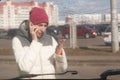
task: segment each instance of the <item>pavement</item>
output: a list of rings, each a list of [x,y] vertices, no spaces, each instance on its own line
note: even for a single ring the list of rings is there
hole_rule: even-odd
[[[67,56],[68,64],[68,70],[73,70],[78,71],[78,74],[76,75],[72,75],[71,77],[71,74],[67,74],[60,77],[62,78],[71,79],[91,79],[91,80],[95,78],[100,78],[100,74],[105,71],[109,69],[119,69],[120,67],[120,56],[99,55],[100,56],[94,55],[83,55],[79,56]],[[15,61],[14,55],[12,54],[5,54],[7,55],[0,54],[0,79],[9,79],[19,76],[18,70],[17,69],[17,65]],[[118,76],[113,79],[114,80],[119,80],[120,76]]]
[[[78,62],[83,64],[88,63],[93,63],[91,62],[95,63],[99,62],[100,65],[100,61],[102,63],[110,63],[114,62],[115,63],[119,63],[120,61],[120,56],[113,56],[109,55],[111,56],[107,55],[109,56],[102,55],[96,56],[98,55],[91,55],[85,56],[87,55],[83,55],[79,56],[67,56],[67,58],[68,62],[72,63],[73,62],[77,63]],[[15,63],[15,60],[14,55],[0,55],[0,63]]]
[[[89,79],[93,80],[93,78],[99,78],[100,76],[100,74],[109,69],[120,69],[120,56],[118,55],[78,55],[80,56],[74,55],[76,56],[67,55],[68,65],[68,70],[73,70],[78,71],[78,74],[76,75],[71,75],[70,73],[65,75],[62,75],[61,78],[66,79],[78,79],[89,80]],[[0,51],[0,75],[0,79],[9,79],[19,76],[17,65],[15,61],[15,58],[13,54],[12,53],[5,53],[9,51],[10,52],[9,49],[5,49],[6,47],[6,45],[4,43],[0,43],[0,46],[1,46],[0,49],[1,50],[5,51],[3,52]],[[113,76],[111,80],[119,80],[120,78],[119,74],[118,76]],[[101,48],[101,47],[91,46],[87,46],[87,48],[93,49],[94,48]],[[6,42],[6,44],[10,44],[12,42],[3,40],[1,40]],[[11,45],[7,45],[8,48],[11,48]],[[103,46],[102,49],[103,48],[104,48]]]

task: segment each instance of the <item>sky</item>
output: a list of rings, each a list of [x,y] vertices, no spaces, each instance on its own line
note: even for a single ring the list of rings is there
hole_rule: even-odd
[[[110,0],[13,0],[16,1],[30,1],[45,2],[52,2],[57,5],[58,5],[59,11],[59,13],[60,19],[64,19],[65,17],[65,16],[73,14],[87,14],[102,13],[100,14],[110,13]],[[120,4],[120,0],[116,0],[119,2],[117,3]],[[118,4],[118,11],[119,11],[119,7],[120,8]]]

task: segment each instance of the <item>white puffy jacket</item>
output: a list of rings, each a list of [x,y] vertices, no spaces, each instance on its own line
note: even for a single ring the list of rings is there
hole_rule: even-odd
[[[39,74],[54,73],[56,72],[57,73],[66,71],[67,67],[67,61],[66,56],[64,50],[63,51],[63,55],[59,55],[55,54],[55,49],[57,45],[57,44],[56,40],[52,37],[53,44],[51,45],[45,46],[41,45],[43,44],[34,40],[31,42],[30,46],[25,46],[23,47],[18,37],[14,37],[12,41],[12,45],[16,61],[18,65],[20,70],[20,74],[23,75],[25,71],[25,74]],[[41,76],[33,77],[35,79],[53,79],[58,78],[54,75],[45,75]],[[48,42],[49,44],[49,41]]]

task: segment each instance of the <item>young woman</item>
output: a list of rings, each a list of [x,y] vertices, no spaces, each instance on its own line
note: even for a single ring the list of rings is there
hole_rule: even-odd
[[[28,22],[28,24],[24,24],[24,23],[20,25],[19,30],[16,36],[13,38],[12,43],[14,53],[16,61],[18,65],[20,72],[21,75],[28,74],[41,74],[54,73],[58,73],[63,72],[67,70],[67,61],[64,49],[62,47],[65,41],[66,40],[61,40],[61,41],[57,43],[55,39],[51,36],[47,34],[46,33],[46,29],[49,23],[48,17],[44,9],[36,7],[34,7],[30,12],[30,16]],[[54,75],[41,75],[43,76],[32,77],[35,79],[53,79],[58,78]]]

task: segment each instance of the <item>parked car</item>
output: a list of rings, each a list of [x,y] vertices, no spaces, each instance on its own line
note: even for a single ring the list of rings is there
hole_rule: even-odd
[[[11,29],[7,30],[0,30],[0,39],[12,39],[16,34],[18,29]]]
[[[57,27],[53,25],[49,26],[48,26],[46,30],[47,34],[53,36],[57,41],[58,39],[58,37],[57,37],[59,33]]]
[[[19,29],[9,29],[7,32],[7,36],[10,40],[11,39],[15,36],[16,36],[17,30]]]
[[[111,28],[113,27],[109,26],[108,26],[103,34],[103,39],[105,44],[107,45],[111,45]],[[118,33],[119,44],[120,42],[120,26],[118,26],[118,31],[119,35]]]
[[[98,36],[102,36],[102,34],[110,24],[92,24],[88,26],[91,28],[92,28],[96,29],[98,33],[97,32]]]
[[[56,26],[48,26],[46,30],[48,34],[53,35],[58,35],[58,31]]]
[[[0,29],[0,39],[4,39],[8,37],[6,37],[7,35],[7,31],[3,29]]]
[[[76,32],[77,36],[78,37],[91,38],[95,38],[97,35],[97,31],[94,29],[87,26],[89,25],[78,25],[76,26],[77,28],[77,32],[76,30],[77,34]],[[62,33],[62,34],[65,38],[69,38],[70,36],[70,27],[68,26],[64,28],[61,33]]]

